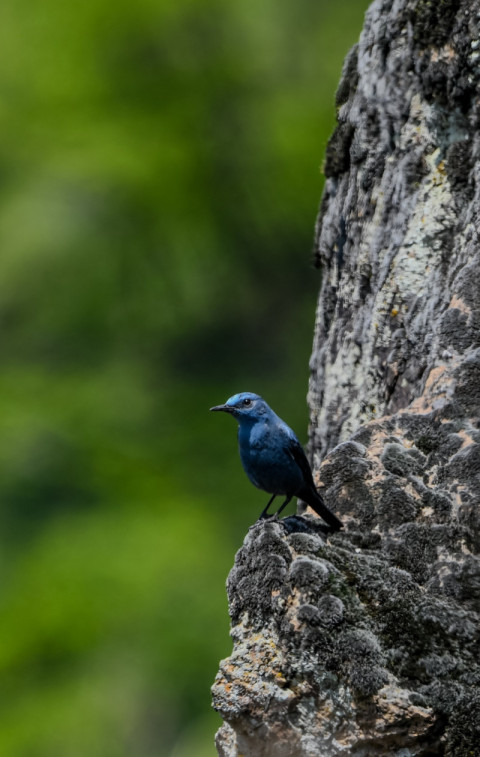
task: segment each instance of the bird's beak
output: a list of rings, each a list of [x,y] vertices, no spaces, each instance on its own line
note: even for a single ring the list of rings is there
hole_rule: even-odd
[[[233,408],[225,404],[216,406],[210,408],[210,411],[222,411],[226,412],[231,413],[233,412]]]

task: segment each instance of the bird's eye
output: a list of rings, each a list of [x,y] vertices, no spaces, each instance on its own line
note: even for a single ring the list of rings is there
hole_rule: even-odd
[[[251,405],[252,404],[252,400],[249,398],[245,398],[242,403],[243,405],[243,406],[247,407]]]

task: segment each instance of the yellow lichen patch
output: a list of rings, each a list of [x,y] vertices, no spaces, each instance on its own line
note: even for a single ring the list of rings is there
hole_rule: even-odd
[[[463,429],[462,429],[457,432],[457,436],[458,436],[463,439],[462,445],[461,445],[460,449],[462,449],[474,443],[474,441],[472,437]]]
[[[413,412],[419,415],[427,415],[432,412],[432,397],[427,395],[417,398],[411,402],[407,410],[400,412],[404,413]],[[444,394],[441,396],[445,396]]]
[[[446,371],[446,365],[441,365],[431,370],[426,381],[425,388],[425,392],[437,387],[440,379],[444,377],[443,375]]]
[[[455,50],[451,45],[447,43],[443,47],[439,48],[432,47],[430,55],[431,60],[433,63],[440,62],[449,62],[455,58]]]
[[[379,458],[382,452],[387,436],[386,432],[382,429],[373,434],[369,445],[367,453],[369,458],[372,458],[374,462]]]
[[[454,308],[459,310],[463,313],[469,315],[471,312],[471,308],[468,307],[457,295],[453,295],[453,296],[449,304],[449,308]]]
[[[333,704],[331,700],[327,699],[322,703],[321,703],[317,711],[315,716],[318,721],[328,720],[332,714],[334,710]]]
[[[287,606],[287,615],[290,622],[294,630],[295,630],[297,633],[304,624],[298,620],[297,613],[300,607],[303,602],[301,597],[297,589],[294,589],[291,596],[288,601]]]
[[[415,488],[411,482],[407,482],[405,486],[404,485],[404,489],[413,499],[417,500],[421,500],[421,496]]]

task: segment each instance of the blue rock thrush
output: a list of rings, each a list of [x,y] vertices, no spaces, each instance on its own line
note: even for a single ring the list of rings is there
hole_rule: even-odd
[[[212,407],[211,411],[221,411],[232,414],[239,423],[238,435],[240,455],[243,467],[250,481],[258,488],[273,495],[261,514],[260,519],[268,517],[268,509],[278,494],[287,497],[278,510],[278,516],[295,495],[313,508],[334,531],[343,528],[342,523],[327,507],[315,487],[310,466],[301,445],[292,429],[282,420],[275,413],[259,395],[248,392],[242,392],[229,398],[225,404]]]

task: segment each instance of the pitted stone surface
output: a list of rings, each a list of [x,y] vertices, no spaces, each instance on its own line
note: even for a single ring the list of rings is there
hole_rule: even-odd
[[[325,161],[326,185],[317,225],[317,255],[324,273],[317,315],[309,397],[311,413],[310,449],[316,480],[327,503],[344,521],[346,530],[327,538],[317,519],[308,515],[257,524],[249,531],[227,582],[234,644],[232,656],[222,663],[213,690],[214,705],[225,719],[216,739],[220,757],[480,757],[480,138],[480,0],[374,0],[359,42],[347,57],[337,96],[338,126],[330,142]]]
[[[325,164],[326,184],[317,226],[317,258],[324,275],[317,313],[309,398],[312,415],[311,448],[317,465],[324,455],[363,423],[400,410],[422,395],[427,384],[442,375],[448,384],[459,360],[478,347],[480,331],[480,298],[479,277],[480,191],[478,154],[480,59],[479,0],[447,0],[437,3],[424,0],[375,1],[368,12],[360,40],[346,60],[343,78],[337,94],[338,126],[328,146]]]

